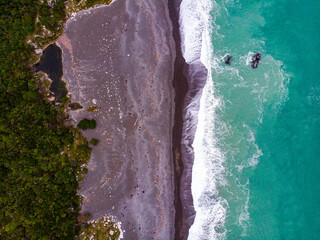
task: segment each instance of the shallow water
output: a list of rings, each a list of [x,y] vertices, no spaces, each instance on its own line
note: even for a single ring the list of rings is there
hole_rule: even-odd
[[[39,62],[34,66],[37,71],[41,71],[47,73],[52,82],[50,89],[54,94],[56,101],[60,101],[63,97],[65,97],[68,93],[66,89],[65,84],[61,79],[63,74],[62,61],[61,57],[62,53],[60,48],[55,44],[51,44],[44,50]]]
[[[190,230],[189,239],[317,239],[320,232],[320,215],[316,213],[320,205],[320,186],[317,182],[320,171],[317,167],[319,152],[319,138],[320,68],[316,66],[316,59],[319,59],[320,31],[320,20],[317,15],[320,9],[320,2],[308,0],[303,3],[297,1],[279,0],[268,1],[228,0],[207,1],[203,0],[202,4],[210,7],[210,15],[202,17],[209,21],[203,32],[201,58],[207,67],[209,74],[201,99],[198,125],[194,143],[195,158],[193,170],[192,189],[196,214],[195,222]],[[257,69],[252,69],[249,64],[255,52],[261,53],[262,59]],[[226,65],[223,60],[228,54],[233,56],[231,65]]]

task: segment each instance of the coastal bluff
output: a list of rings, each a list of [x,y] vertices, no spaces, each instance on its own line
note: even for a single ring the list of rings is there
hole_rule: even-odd
[[[67,21],[64,32],[56,42],[62,48],[63,78],[71,95],[71,101],[80,104],[83,108],[69,113],[75,125],[83,118],[95,119],[98,127],[82,132],[89,140],[94,138],[99,140],[98,145],[93,147],[91,160],[88,165],[88,173],[82,182],[80,193],[83,197],[82,212],[90,214],[90,221],[106,216],[112,216],[121,223],[124,239],[174,239],[175,206],[174,201],[174,173],[172,147],[172,132],[174,113],[174,91],[172,84],[174,71],[175,49],[167,1],[116,0],[108,6],[100,6],[78,13]]]

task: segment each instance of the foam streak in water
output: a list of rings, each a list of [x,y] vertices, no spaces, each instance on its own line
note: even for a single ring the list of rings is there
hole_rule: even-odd
[[[257,129],[265,120],[273,116],[265,115],[266,109],[272,109],[276,115],[287,97],[286,82],[286,75],[281,68],[281,63],[266,53],[266,48],[264,42],[254,37],[260,23],[264,22],[258,11],[250,11],[256,13],[248,22],[248,17],[233,1],[213,0],[206,5],[207,1],[183,1],[181,18],[181,31],[183,42],[183,52],[187,62],[192,66],[200,62],[207,68],[208,73],[203,90],[188,95],[184,118],[188,124],[193,126],[184,130],[184,139],[189,153],[194,151],[194,162],[192,170],[192,182],[191,186],[196,214],[193,225],[190,229],[189,239],[233,239],[247,235],[251,227],[250,212],[250,176],[255,170],[263,154],[256,140],[257,134]],[[252,56],[257,51],[264,55],[258,69],[254,70],[249,66]],[[231,65],[224,65],[224,59],[227,54],[232,55],[234,60]],[[259,10],[260,4],[250,4],[245,7],[252,10]],[[190,77],[189,82],[192,86],[199,86],[199,81],[195,82]],[[184,23],[182,20],[188,16],[189,20]],[[229,23],[240,24],[235,27]]]
[[[193,157],[193,148],[195,151],[195,157],[192,172],[192,193],[194,201],[194,206],[197,213],[195,221],[190,230],[189,239],[208,239],[207,233],[211,233],[212,239],[225,235],[224,225],[227,201],[219,196],[215,181],[211,181],[208,176],[212,177],[212,173],[206,173],[207,169],[214,170],[214,179],[218,179],[224,171],[223,162],[224,157],[218,148],[215,147],[215,137],[207,134],[209,129],[203,123],[209,120],[206,118],[214,119],[215,108],[219,107],[220,101],[213,97],[213,88],[211,78],[207,82],[208,76],[211,76],[211,65],[216,62],[211,60],[212,48],[210,34],[212,20],[209,13],[213,9],[219,11],[219,6],[209,1],[196,1],[184,0],[181,5],[180,16],[183,55],[186,61],[189,65],[188,71],[189,95],[187,95],[185,112],[183,138],[185,141],[189,155],[189,157]],[[204,72],[204,65],[209,73],[205,75],[199,73]],[[199,84],[199,78],[193,76],[202,75],[201,79],[201,84]],[[199,135],[195,137],[195,143],[193,139],[194,134]],[[202,87],[206,84],[202,93]],[[220,182],[224,181],[222,177]],[[195,132],[197,126],[197,134]]]

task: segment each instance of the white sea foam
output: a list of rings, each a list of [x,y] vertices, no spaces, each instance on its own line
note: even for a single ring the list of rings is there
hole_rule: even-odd
[[[203,90],[200,102],[200,109],[198,115],[198,124],[195,139],[193,146],[195,153],[195,157],[192,172],[192,192],[196,214],[195,220],[189,232],[189,239],[212,239],[216,239],[225,235],[224,225],[226,216],[227,201],[219,196],[217,189],[217,182],[221,185],[224,181],[223,175],[224,169],[223,165],[224,157],[221,151],[216,146],[215,142],[216,138],[210,132],[206,124],[208,118],[213,119],[215,110],[221,103],[219,100],[214,98],[211,78],[209,77],[206,85]],[[218,69],[218,59],[212,59],[211,33],[213,29],[210,25],[213,21],[210,18],[210,11],[216,7],[216,11],[220,8],[217,4],[214,6],[210,0],[197,1],[189,0],[183,0],[180,6],[180,31],[182,42],[182,53],[187,63],[191,64],[196,61],[200,61],[205,65],[208,70],[208,76],[211,76],[211,68],[214,63]],[[210,237],[208,238],[208,233],[210,233]]]
[[[208,24],[208,19],[206,19],[210,10],[210,6],[211,4],[209,0],[196,1],[192,0],[182,0],[180,7],[180,12],[179,17],[182,53],[187,63],[190,63],[196,60],[199,60],[201,55],[202,39],[203,34],[207,24]]]
[[[241,235],[241,237],[246,236],[247,234],[247,228],[249,224],[250,219],[249,208],[250,193],[249,184],[249,178],[246,183],[247,184],[240,186],[242,187],[242,191],[245,192],[246,198],[245,204],[241,207],[241,211],[238,220],[238,222],[240,226],[243,226],[243,231]]]
[[[217,184],[221,185],[225,181],[223,177],[224,168],[223,165],[224,157],[222,153],[215,143],[216,138],[206,123],[211,122],[214,118],[215,109],[221,107],[221,101],[214,98],[212,82],[210,77],[213,63],[218,70],[218,59],[213,59],[212,56],[211,34],[212,30],[209,23],[215,22],[210,19],[210,12],[214,7],[218,8],[218,5],[214,6],[210,1],[194,1],[184,0],[181,5],[181,31],[183,46],[182,44],[183,55],[187,63],[191,63],[200,59],[208,70],[208,80],[203,90],[200,102],[200,109],[198,115],[198,122],[195,140],[193,144],[195,155],[194,163],[192,171],[192,192],[196,214],[195,220],[189,232],[189,239],[216,239],[224,236],[226,232],[224,227],[228,202],[218,195]],[[184,22],[184,18],[189,20]]]
[[[238,165],[235,165],[235,166],[238,170],[240,173],[245,168],[251,167],[255,167],[258,163],[259,162],[258,160],[263,154],[263,153],[259,147],[256,142],[255,136],[253,132],[248,125],[244,124],[243,125],[243,129],[244,129],[247,136],[244,136],[244,140],[246,141],[246,144],[249,149],[252,149],[252,155],[243,161]]]
[[[213,97],[213,90],[212,81],[208,81],[203,91],[200,103],[200,110],[198,116],[198,124],[195,139],[193,145],[195,153],[195,157],[192,175],[192,192],[194,199],[194,204],[196,211],[196,216],[195,221],[190,230],[189,235],[189,239],[217,239],[225,236],[226,232],[224,227],[228,202],[220,196],[217,189],[217,185],[225,185],[224,173],[225,170],[223,164],[225,158],[223,154],[216,145],[216,138],[211,128],[214,127],[215,109],[220,107],[221,102]]]

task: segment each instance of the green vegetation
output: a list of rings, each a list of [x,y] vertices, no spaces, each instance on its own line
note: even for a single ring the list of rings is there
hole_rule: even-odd
[[[84,1],[78,0],[69,0],[68,3],[67,7],[67,11],[68,13],[77,12],[81,10],[83,10],[94,6],[98,4],[109,4],[113,1],[111,0],[88,0]]]
[[[95,146],[99,143],[99,140],[94,138],[92,139],[91,139],[89,143]]]
[[[67,106],[69,106],[71,110],[78,110],[83,108],[79,103],[75,102],[73,103],[71,103]]]
[[[72,239],[80,233],[79,212],[81,198],[77,194],[78,182],[88,170],[84,167],[90,157],[91,150],[88,146],[87,140],[83,138],[79,130],[67,124],[66,100],[59,104],[47,101],[43,95],[44,83],[34,73],[30,66],[36,59],[35,50],[46,45],[56,39],[63,30],[63,25],[67,16],[66,1],[62,0],[49,1],[31,0],[0,0],[0,93],[0,153],[0,239]],[[89,0],[85,6],[91,6],[100,1]]]
[[[81,120],[77,126],[79,128],[83,130],[91,129],[95,129],[96,127],[96,121],[94,119],[90,120],[86,118],[85,118]]]
[[[91,106],[87,108],[86,111],[89,112],[96,112],[101,108],[97,106]]]
[[[44,81],[44,86],[48,89],[49,89],[51,85],[51,81],[48,79],[46,78],[42,81]]]
[[[86,223],[82,224],[81,229],[81,231],[80,240],[88,240],[92,239],[99,240],[114,240],[119,239],[120,235],[120,233],[119,229],[114,222],[109,218],[105,217],[96,221],[91,221],[90,223]]]

